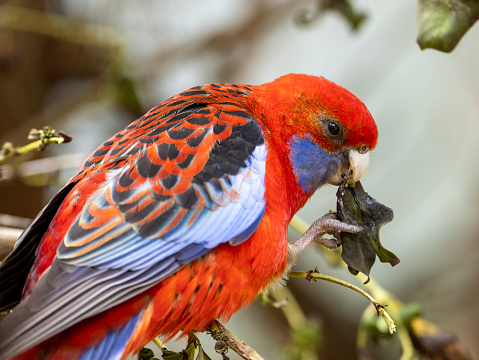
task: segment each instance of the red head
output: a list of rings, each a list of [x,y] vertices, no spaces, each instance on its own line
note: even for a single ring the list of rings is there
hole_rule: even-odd
[[[370,151],[376,146],[378,133],[375,122],[365,105],[352,93],[340,86],[324,78],[299,74],[289,74],[269,83],[255,87],[248,100],[256,116],[263,123],[266,139],[280,147],[287,148],[294,174],[303,191],[312,192],[325,183],[339,184],[349,169],[353,170],[353,181],[357,181],[367,171]]]

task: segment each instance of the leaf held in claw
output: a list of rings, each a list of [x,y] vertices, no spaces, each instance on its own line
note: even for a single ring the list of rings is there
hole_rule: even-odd
[[[377,255],[381,262],[388,262],[393,266],[397,265],[400,261],[396,255],[384,248],[380,242],[379,230],[386,224],[393,220],[393,211],[388,207],[380,203],[365,192],[360,182],[350,185],[345,181],[339,188],[337,194],[337,213],[338,219],[346,223],[363,227],[364,230],[356,234],[342,232],[341,237],[342,252],[341,256],[348,266],[351,273],[355,275],[359,272],[363,272],[368,277]]]

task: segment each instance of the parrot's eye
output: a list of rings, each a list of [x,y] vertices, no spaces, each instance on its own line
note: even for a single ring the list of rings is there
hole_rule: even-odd
[[[368,146],[364,145],[358,148],[358,152],[361,154],[363,154],[367,153],[370,149]]]
[[[334,121],[329,121],[327,124],[327,132],[329,136],[330,137],[334,139],[338,139],[342,136],[343,132],[343,130],[340,124]]]

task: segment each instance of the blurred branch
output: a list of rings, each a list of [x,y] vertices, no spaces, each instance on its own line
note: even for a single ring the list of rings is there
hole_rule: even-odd
[[[472,357],[467,350],[463,346],[454,334],[441,330],[434,324],[418,316],[413,318],[408,326],[408,330],[415,346],[422,354],[436,358],[451,360],[472,360]]]
[[[305,315],[301,307],[292,293],[286,285],[271,293],[271,297],[275,300],[271,305],[280,309],[285,317],[290,328],[290,340],[282,349],[284,355],[286,359],[303,360],[318,360],[318,351],[321,344],[322,338],[321,324],[316,319],[308,319]],[[264,300],[265,294],[262,294]]]
[[[247,19],[239,25],[235,24],[228,28],[224,28],[202,39],[196,39],[182,43],[168,50],[163,51],[145,62],[146,66],[137,70],[147,77],[152,72],[157,72],[159,65],[164,66],[165,63],[175,61],[178,59],[197,57],[205,53],[217,52],[230,55],[232,47],[244,46],[250,47],[252,43],[262,38],[258,35],[265,33],[267,29],[280,24],[278,20],[290,14],[292,10],[298,7],[298,2],[294,1],[274,2],[274,6],[270,1],[258,1],[254,2],[255,8]],[[243,55],[231,64],[232,59],[228,57],[228,61],[224,65],[228,69],[237,72],[240,65],[245,63]]]
[[[300,12],[296,15],[295,20],[298,25],[308,25],[319,19],[319,17],[328,11],[335,11],[343,17],[349,24],[354,31],[358,30],[361,25],[363,24],[367,17],[367,14],[357,9],[347,0],[316,0],[316,6],[312,9],[307,9]]]
[[[101,76],[85,85],[73,93],[63,96],[59,100],[52,103],[47,106],[40,112],[22,122],[11,132],[0,134],[3,139],[8,138],[20,132],[26,132],[30,128],[37,126],[39,124],[48,122],[50,125],[54,125],[58,120],[76,111],[87,103],[95,101],[105,97],[110,96],[110,84],[105,76]]]
[[[119,35],[109,27],[76,21],[60,15],[16,6],[4,5],[0,7],[0,28],[33,32],[65,40],[74,43],[114,49],[119,48],[121,44],[121,39]]]

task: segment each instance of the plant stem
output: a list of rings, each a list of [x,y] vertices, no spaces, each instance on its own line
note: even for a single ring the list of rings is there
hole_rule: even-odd
[[[347,282],[327,275],[322,274],[317,271],[308,271],[310,272],[302,271],[293,271],[288,274],[289,278],[290,277],[304,278],[309,280],[316,279],[328,281],[351,289],[359,293],[368,299],[375,307],[379,315],[381,315],[388,325],[390,334],[392,334],[396,331],[396,327],[393,320],[385,310],[383,305],[376,301],[373,297],[363,290],[358,287]]]
[[[14,148],[12,144],[8,142],[4,144],[0,151],[0,165],[10,158],[14,156],[21,156],[29,152],[34,151],[39,149],[43,149],[50,144],[55,143],[60,144],[71,141],[64,136],[52,136],[50,137],[44,137],[38,140],[32,142],[23,146]]]

